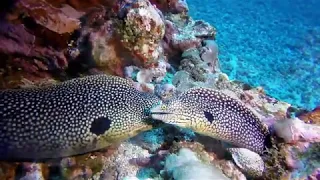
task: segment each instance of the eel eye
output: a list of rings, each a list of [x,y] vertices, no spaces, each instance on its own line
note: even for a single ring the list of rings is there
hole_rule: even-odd
[[[166,110],[167,109],[166,105],[161,105],[160,109],[162,110]]]

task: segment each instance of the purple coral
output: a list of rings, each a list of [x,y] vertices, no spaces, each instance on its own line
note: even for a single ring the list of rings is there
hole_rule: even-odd
[[[169,8],[172,13],[179,13],[188,12],[189,10],[186,0],[172,0],[174,1],[170,1],[170,6]]]
[[[309,124],[304,123],[304,122],[297,118],[292,119],[278,120],[274,125],[274,129],[277,136],[282,138],[288,143],[305,142],[320,142],[320,126]]]

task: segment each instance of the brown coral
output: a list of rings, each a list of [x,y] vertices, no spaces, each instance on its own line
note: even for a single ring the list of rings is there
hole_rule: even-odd
[[[142,62],[137,66],[152,67],[158,60],[163,55],[163,51],[161,45],[160,47],[160,42],[164,35],[164,24],[161,16],[158,11],[149,1],[145,0],[139,0],[130,4],[125,17],[119,28],[119,31],[122,37],[122,41],[127,48]]]
[[[56,50],[50,47],[45,47],[36,45],[36,37],[28,32],[24,26],[25,25],[17,25],[9,23],[1,23],[0,28],[0,53],[4,61],[1,67],[8,70],[9,65],[13,66],[17,69],[21,69],[28,73],[32,74],[34,73],[42,77],[47,76],[41,72],[66,68],[68,64],[67,60],[62,52]]]
[[[94,60],[97,66],[101,71],[115,75],[119,76],[124,77],[124,70],[125,66],[132,64],[134,59],[131,54],[131,52],[126,49],[120,41],[120,38],[115,34],[114,27],[114,22],[111,20],[107,21],[98,28],[89,30],[88,37],[89,35],[89,41],[91,45],[92,49],[90,53],[91,53]]]
[[[53,6],[48,2],[43,0],[39,1],[29,0],[22,0],[16,2],[11,10],[12,12],[6,16],[8,21],[13,22],[19,24],[24,24],[27,28],[36,38],[36,44],[49,45],[60,50],[67,47],[68,43],[67,43],[71,36],[74,31],[80,28],[80,22],[79,18],[83,15],[83,12],[79,12],[74,9],[70,6],[62,4],[57,8]]]
[[[299,118],[300,119],[306,122],[307,123],[313,123],[319,125],[320,125],[320,107],[315,108],[312,112],[311,112],[300,115]]]
[[[0,162],[0,179],[12,180],[14,179],[16,174],[15,170],[18,165],[17,163],[12,163]]]
[[[70,33],[79,28],[80,24],[80,20],[70,17],[66,15],[60,10],[45,2],[46,1],[36,0],[38,1],[32,0],[24,0],[22,1],[18,1],[17,6],[17,8],[23,12],[20,13],[26,13],[26,15],[31,17],[38,24],[49,29],[50,30],[59,34]]]

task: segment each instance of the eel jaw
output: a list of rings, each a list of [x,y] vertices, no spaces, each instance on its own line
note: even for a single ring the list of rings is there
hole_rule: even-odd
[[[158,106],[150,110],[151,116],[151,118],[157,120],[161,121],[168,124],[175,125],[181,127],[187,127],[188,125],[188,121],[186,120],[187,118],[182,115],[176,114],[176,113],[161,109],[161,106]]]

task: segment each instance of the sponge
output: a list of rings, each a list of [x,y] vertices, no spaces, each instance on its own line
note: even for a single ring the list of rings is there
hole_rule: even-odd
[[[166,171],[173,179],[178,180],[200,180],[198,179],[205,180],[226,180],[230,179],[228,178],[223,174],[221,170],[214,166],[205,164],[200,161],[197,157],[195,153],[189,149],[185,148],[183,148],[179,150],[178,154],[172,154],[167,157],[165,161],[165,169]]]

